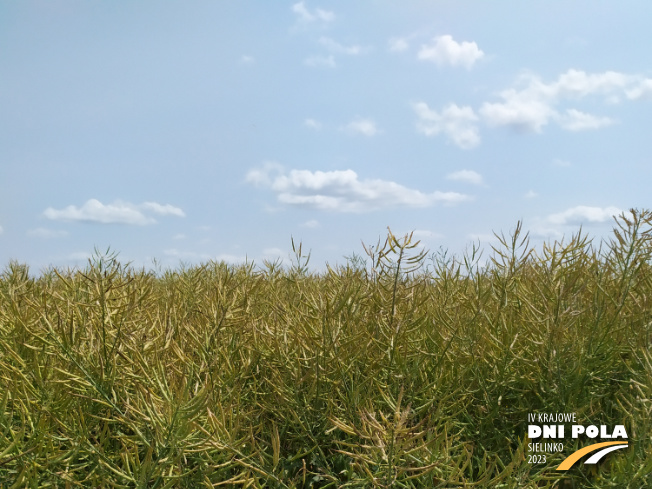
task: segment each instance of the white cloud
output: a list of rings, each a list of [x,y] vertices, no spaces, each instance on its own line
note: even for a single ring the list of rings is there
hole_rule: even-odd
[[[329,50],[333,52],[348,55],[358,55],[363,54],[369,51],[369,48],[358,45],[345,46],[337,42],[330,38],[326,37],[322,37],[319,39],[320,45],[321,44]]]
[[[549,215],[546,220],[550,223],[560,225],[590,223],[599,223],[611,220],[613,216],[617,216],[622,212],[619,208],[611,206],[603,208],[599,207],[581,206],[577,206],[558,213]]]
[[[284,172],[283,166],[275,162],[264,162],[262,168],[255,168],[248,171],[245,177],[245,181],[256,186],[271,186],[276,176]]]
[[[562,103],[571,102],[590,96],[600,96],[604,103],[612,104],[623,95],[630,99],[642,98],[648,93],[652,94],[652,79],[610,71],[592,74],[579,70],[571,69],[559,75],[556,81],[546,84],[535,74],[525,74],[518,79],[515,87],[501,91],[498,95],[502,100],[498,102],[485,102],[478,111],[489,126],[510,126],[516,129],[534,132],[541,132],[544,126],[552,121],[560,125],[563,129],[574,131],[599,129],[615,123],[613,119],[584,113],[574,108],[567,108],[563,114],[556,107]]]
[[[292,170],[288,172],[277,172],[275,168],[252,169],[247,175],[247,181],[254,183],[265,182],[277,195],[277,199],[281,204],[341,212],[363,212],[394,207],[429,207],[439,204],[450,205],[470,200],[469,196],[460,193],[435,191],[431,193],[425,193],[415,189],[408,188],[394,182],[376,179],[372,180],[360,180],[354,170],[332,171],[324,171]]]
[[[288,253],[286,253],[286,252],[281,249],[276,247],[271,247],[273,248],[265,248],[262,252],[264,257],[268,259],[273,258],[281,258]]]
[[[137,225],[142,225],[154,223],[154,219],[147,217],[133,205],[119,202],[106,205],[95,199],[90,199],[79,208],[73,205],[60,210],[49,207],[44,212],[45,217],[52,220],[75,221],[82,221],[104,223],[119,223]]]
[[[538,197],[539,194],[536,192],[532,190],[529,190],[524,196],[525,198],[530,199]]]
[[[145,210],[149,210],[157,214],[165,216],[170,215],[180,217],[185,217],[185,214],[183,210],[177,207],[173,206],[169,204],[162,205],[155,202],[146,202],[142,204],[139,207]]]
[[[611,125],[616,122],[614,120],[608,117],[600,117],[585,113],[582,112],[575,109],[568,109],[565,116],[560,118],[560,124],[562,128],[572,131],[578,131],[592,129],[597,129]]]
[[[388,50],[391,52],[403,52],[409,49],[409,42],[407,38],[399,37],[393,37],[388,40]]]
[[[447,175],[446,178],[450,180],[460,181],[476,185],[483,185],[483,177],[478,173],[474,171],[470,170],[459,170],[461,171],[454,172]]]
[[[58,238],[67,236],[69,232],[62,230],[54,230],[40,227],[29,231],[26,233],[30,236],[45,239]]]
[[[322,125],[319,121],[316,120],[311,118],[308,118],[304,120],[304,125],[309,128],[317,130],[321,129]]]
[[[303,227],[312,228],[318,228],[320,225],[319,221],[313,219],[307,221],[302,224]]]
[[[3,234],[4,231],[1,225],[0,227],[0,235]]]
[[[187,238],[187,236],[186,235],[182,233],[178,233],[173,236],[172,239],[177,240],[183,240]]]
[[[540,84],[542,90],[549,91],[551,96],[556,97],[583,97],[588,95],[597,94],[607,95],[617,91],[622,91],[628,86],[635,82],[636,77],[612,71],[607,71],[602,73],[590,74],[580,70],[569,69],[566,73],[561,74],[556,82],[549,85]]]
[[[529,230],[529,235],[533,238],[538,238],[546,240],[551,239],[555,240],[559,240],[563,239],[564,233],[558,229],[548,226],[544,224],[539,223],[532,226]]]
[[[298,15],[301,20],[308,21],[312,21],[315,17],[308,11],[303,2],[298,2],[292,6],[292,11]]]
[[[255,62],[255,58],[253,56],[247,55],[242,55],[240,59],[240,63],[242,64],[249,65],[253,64]]]
[[[371,119],[363,118],[359,118],[352,121],[341,129],[352,134],[361,134],[368,137],[372,137],[376,135],[380,132],[377,127],[375,122]]]
[[[480,138],[476,124],[478,118],[471,107],[459,107],[452,103],[440,112],[435,111],[430,109],[427,104],[423,102],[419,102],[413,106],[418,117],[417,130],[427,136],[436,136],[442,133],[450,140],[459,147],[463,149],[470,149],[476,146],[480,143]]]
[[[163,205],[153,202],[147,202],[139,205],[135,205],[127,202],[117,201],[106,205],[95,199],[90,199],[80,207],[71,205],[59,210],[49,207],[43,213],[46,218],[53,220],[88,222],[93,222],[105,224],[116,224],[143,225],[155,223],[155,219],[146,215],[147,211],[162,215],[171,215],[181,217],[185,216],[184,212],[179,208],[167,204]]]
[[[475,42],[468,42],[464,41],[460,43],[456,42],[450,35],[444,35],[433,38],[432,44],[422,45],[417,57],[422,60],[432,61],[439,65],[463,66],[467,69],[471,69],[475,62],[482,58],[485,55]]]
[[[538,94],[533,94],[529,91],[520,92],[512,89],[503,91],[500,95],[503,99],[503,102],[497,103],[484,103],[480,109],[479,112],[487,123],[491,126],[510,126],[518,130],[536,132],[541,132],[542,129],[556,113],[548,101],[539,99]]]
[[[309,67],[316,68],[336,68],[336,63],[333,55],[325,56],[321,56],[315,55],[309,57],[304,60],[304,64]]]
[[[636,84],[636,85],[626,90],[625,93],[626,97],[631,100],[637,100],[643,98],[648,98],[652,97],[652,79],[640,79]]]
[[[299,20],[303,22],[313,22],[318,21],[327,22],[331,22],[335,19],[335,15],[333,12],[324,10],[318,8],[311,12],[308,9],[303,1],[296,3],[292,6],[292,11],[297,15]]]

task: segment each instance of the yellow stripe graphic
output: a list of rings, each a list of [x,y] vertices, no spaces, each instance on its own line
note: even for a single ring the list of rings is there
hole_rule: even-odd
[[[587,454],[597,450],[604,447],[615,445],[627,445],[627,442],[619,441],[615,441],[611,442],[605,442],[594,444],[588,446],[578,450],[570,455],[557,467],[556,471],[566,470],[570,469],[580,458]]]

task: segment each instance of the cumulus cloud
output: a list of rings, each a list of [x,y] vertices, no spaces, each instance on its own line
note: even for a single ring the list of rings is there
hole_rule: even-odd
[[[599,207],[581,206],[577,206],[558,213],[549,215],[546,220],[550,223],[560,225],[590,223],[599,223],[611,220],[613,216],[616,216],[622,213],[620,209],[612,206],[603,208]]]
[[[322,37],[318,40],[320,44],[325,47],[332,52],[342,54],[349,55],[353,56],[363,54],[369,51],[369,48],[358,45],[353,45],[347,46],[339,43],[330,38],[326,37]]]
[[[552,97],[583,97],[588,95],[597,94],[607,95],[617,91],[623,90],[628,86],[636,81],[636,77],[613,71],[592,74],[579,70],[571,69],[560,75],[557,81],[547,85],[539,82],[541,91],[547,91]]]
[[[340,212],[364,212],[393,207],[412,207],[421,208],[430,207],[438,204],[451,205],[470,200],[469,196],[460,193],[435,191],[430,193],[425,193],[415,189],[411,189],[394,182],[378,179],[360,180],[356,172],[352,170],[332,171],[322,171],[294,170],[287,172],[280,170],[276,167],[269,165],[260,169],[253,169],[245,176],[248,182],[259,185],[263,183],[276,193],[278,202],[287,205]]]
[[[116,201],[111,204],[104,204],[95,199],[90,199],[80,207],[70,205],[63,209],[56,209],[49,207],[42,213],[45,217],[52,220],[86,222],[94,222],[104,224],[116,224],[145,225],[155,223],[155,219],[149,216],[148,213],[153,213],[164,216],[171,216],[184,217],[185,213],[179,208],[167,204],[163,205],[153,202],[147,202],[137,205],[126,202]]]
[[[320,225],[319,221],[315,220],[316,219],[312,219],[307,221],[302,224],[303,227],[312,228],[318,228]]]
[[[317,130],[321,129],[322,125],[320,122],[314,119],[310,118],[306,118],[304,121],[304,125],[309,128]]]
[[[515,129],[528,132],[541,132],[542,129],[556,113],[547,100],[542,100],[533,95],[528,91],[521,92],[511,89],[501,92],[500,95],[504,102],[492,103],[484,103],[479,111],[484,120],[491,126],[510,126]]]
[[[535,223],[529,230],[529,235],[533,238],[537,238],[547,240],[560,240],[564,238],[564,233],[558,229],[549,226],[544,223]]]
[[[564,130],[573,132],[602,129],[617,123],[616,119],[583,111],[574,106],[587,98],[609,105],[623,98],[634,100],[652,97],[652,79],[611,71],[599,73],[587,73],[580,70],[570,69],[550,82],[545,82],[536,74],[528,73],[520,76],[512,86],[497,93],[497,100],[484,101],[476,111],[473,107],[450,104],[440,111],[430,109],[426,103],[422,102],[412,105],[418,117],[417,130],[427,136],[437,136],[442,134],[462,149],[471,149],[480,143],[478,124],[481,120],[486,126],[493,127],[505,126],[521,132],[541,133],[547,125],[554,124]]]
[[[564,112],[560,112],[557,106],[566,102],[573,102],[589,96],[600,97],[606,103],[611,103],[622,95],[633,100],[644,97],[648,93],[652,93],[652,80],[612,71],[591,74],[580,70],[571,69],[558,76],[557,80],[546,84],[539,76],[532,74],[523,75],[518,79],[515,87],[501,91],[498,95],[501,101],[484,103],[479,110],[480,115],[491,126],[510,126],[515,129],[532,132],[541,132],[544,126],[551,122],[555,122],[564,129],[574,131],[599,129],[615,123],[613,119],[585,113],[575,108],[569,108]]]
[[[324,10],[318,8],[311,12],[306,6],[304,1],[293,4],[292,10],[297,16],[300,21],[308,23],[318,21],[327,22],[331,22],[335,19],[335,15],[332,11],[328,11]]]
[[[439,65],[462,66],[470,70],[475,63],[484,56],[484,52],[480,50],[475,42],[470,42],[464,41],[460,43],[456,42],[450,35],[442,35],[434,38],[431,43],[422,45],[418,54],[418,59],[434,62]]]
[[[476,185],[483,185],[483,177],[478,173],[474,171],[470,170],[459,170],[461,171],[454,172],[447,175],[446,178],[450,180],[459,181]]]
[[[481,142],[476,123],[479,119],[471,107],[459,107],[455,104],[450,104],[440,112],[431,110],[427,104],[423,102],[419,102],[413,106],[418,118],[417,127],[418,131],[427,136],[436,136],[443,133],[449,140],[462,149],[470,149],[476,146]]]
[[[160,215],[166,216],[170,215],[180,217],[185,217],[185,213],[180,208],[173,206],[169,204],[162,205],[155,202],[145,202],[139,206],[144,210],[148,210]]]
[[[269,248],[264,248],[262,252],[264,258],[268,259],[277,258],[281,258],[288,253],[279,248],[275,247],[271,247]]]
[[[352,121],[342,128],[342,129],[351,134],[360,134],[368,137],[372,137],[378,134],[379,130],[376,124],[372,119],[364,118],[359,118]]]
[[[559,122],[561,127],[567,130],[574,131],[597,129],[611,125],[615,123],[615,121],[608,117],[602,117],[596,116],[573,109],[567,109],[565,116],[561,117]]]
[[[240,63],[246,65],[250,65],[254,63],[255,62],[255,58],[253,56],[247,55],[242,55],[240,58]]]
[[[276,177],[284,172],[283,166],[276,162],[267,161],[263,163],[262,167],[249,170],[245,177],[245,181],[258,187],[263,186],[270,187]]]
[[[403,52],[409,49],[409,42],[407,38],[401,37],[393,37],[388,40],[388,50],[391,52]]]
[[[333,55],[325,56],[314,55],[309,57],[304,60],[304,64],[309,67],[314,68],[336,68],[336,63]]]
[[[628,99],[632,100],[636,100],[644,98],[652,98],[652,79],[643,79],[638,81],[635,85],[625,90],[625,94]]]

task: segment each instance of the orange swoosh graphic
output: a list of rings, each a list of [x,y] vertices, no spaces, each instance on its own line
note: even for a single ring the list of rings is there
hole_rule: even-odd
[[[627,442],[619,441],[615,441],[611,442],[605,442],[594,444],[588,446],[578,450],[567,457],[556,469],[557,471],[566,470],[570,469],[580,458],[587,454],[597,450],[604,447],[615,445],[627,445]]]

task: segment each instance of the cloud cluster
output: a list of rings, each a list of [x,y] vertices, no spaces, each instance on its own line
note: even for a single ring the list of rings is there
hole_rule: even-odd
[[[341,44],[334,40],[330,38],[326,37],[322,37],[319,39],[319,43],[330,51],[335,53],[348,55],[353,56],[363,54],[369,51],[369,48],[358,45],[352,45],[348,46]]]
[[[483,185],[483,177],[478,173],[474,171],[470,170],[461,170],[447,175],[446,178],[450,180],[459,181],[475,185]]]
[[[424,102],[415,103],[413,107],[418,117],[417,130],[428,137],[435,136],[443,133],[447,138],[460,148],[466,149],[470,149],[476,146],[480,143],[480,138],[477,126],[478,117],[470,107],[459,107],[455,104],[449,105],[439,112],[433,110]]]
[[[303,223],[302,224],[303,227],[312,228],[318,228],[320,225],[319,221],[315,220],[314,218]]]
[[[599,207],[584,206],[580,205],[566,210],[559,213],[549,215],[546,220],[551,224],[562,225],[575,225],[587,223],[600,223],[611,220],[613,216],[617,216],[621,214],[622,210],[616,207],[611,206],[603,208]]]
[[[169,216],[184,217],[185,213],[180,208],[167,204],[163,205],[155,202],[147,202],[137,205],[121,201],[116,201],[111,204],[105,204],[95,199],[90,199],[80,207],[71,204],[63,209],[55,209],[49,206],[42,215],[51,220],[81,222],[92,222],[104,224],[148,225],[157,222],[150,214],[156,214],[162,216]]]
[[[524,75],[518,79],[515,87],[504,90],[498,94],[500,101],[484,103],[479,111],[488,124],[496,126],[508,126],[534,132],[540,132],[544,126],[553,121],[565,129],[575,131],[601,128],[615,123],[614,119],[592,115],[571,107],[561,113],[556,107],[565,101],[574,102],[590,96],[601,98],[605,103],[618,103],[622,97],[629,100],[638,100],[652,95],[652,80],[637,76],[611,71],[590,74],[580,70],[571,69],[557,77],[556,81],[545,83],[536,75],[530,74]]]
[[[302,22],[309,23],[318,21],[325,22],[331,22],[335,19],[335,15],[332,11],[328,11],[318,8],[311,12],[305,5],[304,1],[293,4],[292,11],[296,14],[298,19]]]
[[[314,119],[310,118],[306,118],[304,121],[304,125],[309,128],[316,130],[320,130],[322,126],[322,124],[318,121]]]
[[[560,115],[558,121],[562,128],[571,131],[577,131],[597,129],[611,125],[615,123],[615,121],[608,117],[600,117],[585,113],[575,109],[568,109],[564,115]]]
[[[372,137],[376,135],[380,132],[376,124],[372,119],[364,118],[358,118],[353,120],[346,125],[342,127],[343,130],[351,134],[360,134],[368,137]]]
[[[391,52],[403,52],[408,50],[410,45],[408,39],[403,37],[393,37],[388,40],[388,50]]]
[[[464,41],[460,43],[454,40],[452,36],[448,35],[442,35],[434,38],[431,43],[422,45],[417,55],[419,60],[431,61],[439,65],[462,66],[470,70],[476,62],[484,57],[484,52],[478,48],[477,43]],[[393,47],[404,47],[401,43],[397,44],[394,42]]]
[[[563,240],[564,236],[564,226],[575,226],[597,225],[611,221],[615,217],[619,216],[622,212],[619,208],[613,206],[601,207],[597,207],[580,205],[572,207],[558,213],[554,213],[540,219],[535,219],[535,223],[530,229],[530,234],[533,238],[537,238],[549,240]],[[526,196],[531,193],[535,195],[531,190]]]
[[[463,67],[469,70],[480,60],[486,55],[478,46],[477,42],[467,41],[458,42],[449,34],[434,37],[425,43],[422,43],[416,55],[418,60],[435,63],[439,66]],[[416,33],[406,36],[401,36],[391,37],[387,43],[387,48],[389,52],[396,53],[407,52],[410,48],[410,44],[414,39],[422,36]]]
[[[255,62],[255,58],[253,56],[244,54],[240,58],[240,63],[244,65],[250,65],[254,63]]]
[[[559,107],[566,104],[572,104],[588,97],[598,98],[604,103],[617,103],[623,98],[630,100],[637,100],[652,96],[652,79],[610,71],[592,74],[572,69],[560,75],[554,82],[545,83],[538,76],[531,74],[521,76],[513,87],[498,92],[498,101],[484,102],[477,111],[470,107],[459,107],[455,104],[450,104],[440,112],[430,109],[426,103],[420,102],[413,106],[418,118],[417,129],[428,137],[443,134],[456,145],[464,149],[471,149],[481,143],[477,124],[480,120],[490,127],[509,127],[521,132],[541,133],[544,127],[552,122],[567,131],[595,130],[615,124],[616,120],[609,117],[590,114],[573,107]]]
[[[368,53],[371,48],[358,45],[344,45],[328,37],[321,37],[318,42],[331,53],[327,55],[312,55],[304,59],[304,65],[314,68],[335,68],[337,65],[334,54],[338,54],[350,56],[356,56]]]
[[[266,164],[262,168],[252,169],[246,174],[246,181],[255,185],[269,187],[276,193],[278,202],[287,205],[340,212],[364,212],[395,207],[412,207],[419,208],[430,207],[438,204],[451,205],[470,200],[469,196],[460,193],[435,191],[430,193],[425,193],[415,189],[408,188],[395,182],[377,179],[360,180],[356,172],[352,170],[326,171],[291,170],[287,172],[277,164]]]
[[[304,64],[309,67],[314,68],[335,68],[336,64],[335,59],[333,55],[324,56],[318,55],[310,56],[304,60]]]

